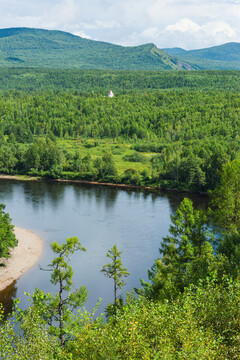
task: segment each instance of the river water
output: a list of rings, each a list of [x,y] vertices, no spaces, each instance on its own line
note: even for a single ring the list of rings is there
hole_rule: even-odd
[[[49,282],[49,272],[41,271],[39,265],[45,269],[50,262],[54,255],[50,248],[50,243],[54,241],[61,243],[68,237],[77,236],[87,252],[77,252],[70,261],[74,271],[74,286],[86,285],[89,293],[86,309],[92,310],[99,298],[103,299],[99,310],[103,312],[106,305],[113,300],[113,280],[105,277],[100,271],[103,265],[110,261],[106,256],[107,251],[115,244],[122,253],[122,262],[130,273],[122,292],[132,291],[133,287],[140,287],[140,277],[147,281],[147,269],[150,269],[154,261],[159,255],[158,251],[162,237],[167,235],[170,222],[170,214],[174,213],[177,207],[186,194],[160,193],[153,193],[106,187],[54,182],[25,182],[9,180],[0,180],[0,202],[5,204],[14,225],[31,230],[39,235],[44,241],[43,252],[37,264],[25,273],[22,277],[0,293],[0,300],[10,311],[13,299],[20,298],[23,309],[30,303],[24,292],[33,293],[36,287],[48,292],[58,291]],[[196,207],[206,208],[207,204],[207,198],[195,195],[190,195]]]

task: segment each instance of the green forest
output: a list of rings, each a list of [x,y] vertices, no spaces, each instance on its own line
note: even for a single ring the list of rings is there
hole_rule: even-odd
[[[92,91],[106,95],[110,89],[118,94],[148,92],[157,90],[192,89],[205,90],[240,91],[240,71],[142,71],[135,71],[123,70],[119,71],[107,70],[84,70],[52,69],[12,68],[8,68],[0,67],[0,89],[4,91],[19,90],[34,92],[46,91],[50,90],[56,92],[62,91],[82,94],[87,92],[91,93]]]
[[[152,43],[136,46],[122,46],[100,41],[92,40],[80,37],[64,31],[37,29],[20,27],[16,28],[0,29],[0,67],[7,67],[11,68],[15,66],[20,67],[63,69],[110,69],[121,70],[125,69],[140,70],[172,70],[191,69],[192,67],[184,62],[172,56],[170,56],[164,51],[158,48]]]
[[[50,71],[49,75],[54,83],[54,78],[59,78],[52,89],[48,81],[49,89],[27,90],[27,85],[30,75],[36,80],[38,72],[21,70],[18,75],[11,70],[9,74],[9,90],[2,88],[0,103],[0,169],[1,173],[37,176],[44,178],[61,178],[71,180],[81,180],[118,183],[157,188],[187,190],[204,192],[214,188],[219,177],[218,172],[227,161],[239,158],[239,140],[240,104],[238,92],[239,76],[238,72],[209,72],[177,74],[171,73],[139,72],[77,72],[84,88],[92,82],[92,92],[67,89],[68,84],[75,73],[70,71],[62,74],[62,85],[57,71]],[[122,90],[128,82],[135,82],[136,92],[129,87],[127,92]],[[113,89],[115,95],[112,99],[107,96],[109,89]],[[118,84],[116,90],[112,85],[115,80]],[[44,77],[46,82],[46,73],[39,71]],[[13,89],[13,83],[20,89]],[[149,82],[153,88],[148,88]]]
[[[190,64],[196,69],[207,69],[224,70],[226,69],[239,70],[239,63],[240,47],[238,42],[230,42],[224,44],[207,48],[191,50],[185,50],[180,48],[176,48],[164,49],[168,54],[178,58],[178,59],[186,62]]]
[[[74,288],[70,258],[77,251],[82,252],[86,250],[76,237],[67,238],[64,244],[52,243],[53,259],[46,270],[51,272],[51,283],[57,287],[55,296],[37,288],[29,297],[31,306],[23,311],[16,300],[11,318],[4,318],[4,308],[0,312],[0,358],[5,359],[151,359],[158,360],[207,359],[240,359],[239,301],[240,297],[239,266],[240,262],[240,118],[239,73],[235,71],[179,72],[147,72],[69,71],[18,69],[0,69],[0,172],[4,174],[35,177],[41,179],[59,179],[88,181],[181,191],[201,192],[210,197],[209,208],[205,210],[196,209],[191,201],[185,198],[172,216],[168,236],[159,240],[160,247],[154,263],[148,271],[148,281],[141,281],[141,286],[122,297],[118,294],[127,281],[128,271],[123,264],[116,244],[107,253],[108,263],[102,266],[102,273],[113,281],[114,299],[106,308],[104,315],[96,315],[98,303],[91,313],[83,308],[87,300],[87,289],[83,286],[78,289]],[[12,233],[11,219],[1,204],[0,233],[8,239],[0,249],[0,256],[6,257],[17,242]],[[110,90],[114,92],[114,98],[107,97]]]

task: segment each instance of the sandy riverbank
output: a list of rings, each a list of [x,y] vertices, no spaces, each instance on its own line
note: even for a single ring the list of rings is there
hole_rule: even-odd
[[[6,267],[0,267],[0,291],[1,291],[11,284],[13,281],[18,279],[19,277],[36,263],[40,256],[42,251],[43,243],[40,237],[31,231],[15,227],[14,231],[16,236],[18,240],[18,246],[11,251],[11,259],[0,259],[0,260],[6,264]]]

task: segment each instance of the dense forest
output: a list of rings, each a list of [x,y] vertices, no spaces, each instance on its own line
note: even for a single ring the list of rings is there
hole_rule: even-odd
[[[36,91],[18,90],[3,90],[0,99],[0,171],[9,174],[26,174],[47,177],[131,184],[141,186],[145,186],[202,191],[214,188],[223,164],[239,157],[239,142],[240,102],[237,90],[239,82],[238,73],[234,72],[220,73],[195,73],[177,76],[152,72],[125,73],[116,73],[116,77],[125,82],[128,75],[140,83],[136,92],[115,92],[114,98],[109,98],[101,92],[86,92],[55,90]],[[139,91],[156,77],[156,81],[162,77],[165,84],[169,83],[169,90]],[[225,90],[211,90],[211,85],[216,79],[216,88],[225,81]],[[99,85],[97,73],[91,73],[94,88]],[[184,88],[189,78],[195,85],[192,89]],[[104,71],[102,77],[110,87],[111,81]],[[88,82],[88,72],[79,74],[86,77],[84,81]],[[23,73],[22,88],[26,80]],[[231,89],[227,90],[232,78]],[[175,84],[179,80],[179,89]],[[36,70],[31,75],[36,76]],[[17,77],[16,84],[20,81]]]
[[[81,94],[94,91],[106,95],[111,88],[116,94],[147,92],[157,90],[191,89],[206,90],[224,90],[240,91],[240,71],[140,71],[130,71],[124,70],[120,71],[106,70],[84,70],[54,69],[8,68],[0,67],[0,90],[21,90],[35,92],[50,90],[55,92],[62,91],[71,92]]]

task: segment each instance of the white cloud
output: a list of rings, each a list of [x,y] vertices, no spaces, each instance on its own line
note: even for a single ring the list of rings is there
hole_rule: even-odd
[[[141,34],[144,38],[149,39],[156,39],[159,34],[159,29],[156,27],[150,27],[150,28],[143,30],[142,34]]]
[[[68,31],[83,37],[127,45],[137,45],[148,42],[153,42],[160,47],[167,47],[180,46],[186,48],[198,48],[215,45],[223,42],[234,41],[240,41],[240,0],[184,0],[90,0],[86,1],[82,0],[20,0],[0,0],[0,19],[1,27],[8,27],[25,26]]]
[[[86,34],[85,33],[84,31],[81,31],[77,32],[73,33],[73,34],[82,38],[91,39],[91,36],[90,36]]]
[[[43,14],[43,18],[47,19],[51,18],[50,19],[56,23],[64,25],[67,24],[75,22],[77,18],[77,16],[79,9],[75,2],[75,0],[64,0],[62,1],[57,3],[51,6],[48,10],[46,9]]]
[[[230,39],[234,37],[237,33],[235,29],[233,28],[227,23],[223,21],[218,21],[216,22],[211,22],[203,26],[202,25],[202,29],[206,34],[206,35],[208,34],[213,37],[215,37],[219,35],[228,37]]]
[[[176,31],[183,32],[195,32],[200,30],[201,28],[198,24],[189,19],[186,18],[181,20],[175,24],[171,25],[169,25],[164,29],[167,31],[172,32]]]
[[[223,21],[214,21],[210,22],[200,25],[194,22],[189,19],[182,19],[182,20],[172,25],[167,26],[161,34],[165,36],[166,39],[171,39],[171,42],[174,42],[174,38],[178,41],[172,46],[180,46],[179,41],[180,39],[181,45],[185,48],[194,48],[205,47],[209,46],[218,45],[226,42],[235,41],[239,38],[239,32],[235,28],[230,26],[227,22]]]
[[[95,24],[96,24],[96,28],[101,28],[110,29],[114,28],[119,27],[119,23],[116,22],[112,20],[108,21],[103,21],[97,20]]]

